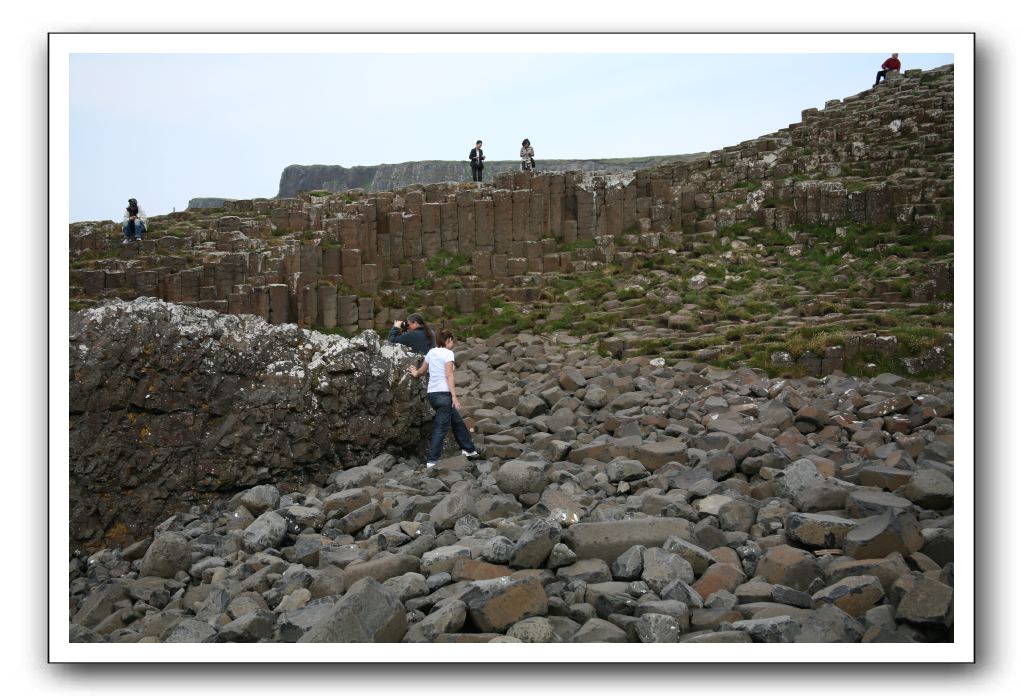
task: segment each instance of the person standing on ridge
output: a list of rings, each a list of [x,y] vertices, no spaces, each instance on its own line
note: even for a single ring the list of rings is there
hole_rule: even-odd
[[[450,428],[453,432],[463,455],[467,458],[474,458],[479,456],[465,423],[459,412],[461,405],[456,393],[454,372],[455,366],[453,349],[455,342],[452,332],[443,329],[437,336],[437,346],[428,352],[424,361],[418,368],[408,367],[408,373],[417,379],[429,370],[429,380],[427,390],[427,398],[435,413],[433,432],[426,458],[426,469],[432,469],[438,462],[443,452],[444,441]]]
[[[881,70],[877,72],[874,87],[883,79],[887,82],[887,71],[899,71],[901,68],[901,63],[898,57],[899,53],[893,53],[882,65]]]
[[[477,140],[474,148],[470,151],[469,158],[474,182],[483,182],[483,162],[485,158],[482,151],[482,140]]]
[[[122,244],[128,244],[131,240],[133,235],[135,241],[141,241],[143,232],[146,231],[146,216],[144,211],[138,204],[136,199],[132,198],[128,202],[128,206],[126,207],[122,225],[123,239]]]
[[[433,334],[420,314],[415,313],[408,316],[406,321],[395,321],[387,337],[388,342],[404,345],[423,356],[434,346],[434,338]]]
[[[531,171],[535,168],[534,151],[528,138],[522,141],[522,146],[520,150],[520,157],[522,161],[521,165],[522,171]]]

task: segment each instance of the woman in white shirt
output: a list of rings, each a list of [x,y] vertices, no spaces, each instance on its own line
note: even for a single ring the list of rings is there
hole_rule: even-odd
[[[427,353],[423,362],[418,368],[409,367],[409,372],[413,377],[420,378],[428,369],[429,373],[427,397],[431,406],[436,412],[431,442],[427,455],[426,468],[431,468],[436,465],[442,453],[445,438],[449,429],[453,431],[464,456],[471,458],[479,456],[467,428],[458,410],[461,406],[456,393],[454,375],[454,354],[452,350],[455,343],[452,332],[444,330],[437,333],[437,346]]]

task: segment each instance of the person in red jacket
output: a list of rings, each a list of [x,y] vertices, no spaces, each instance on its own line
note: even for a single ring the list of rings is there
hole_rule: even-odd
[[[875,81],[875,87],[882,79],[886,79],[886,73],[890,70],[899,71],[901,68],[901,63],[898,58],[898,53],[893,53],[881,66],[882,69],[877,73]]]

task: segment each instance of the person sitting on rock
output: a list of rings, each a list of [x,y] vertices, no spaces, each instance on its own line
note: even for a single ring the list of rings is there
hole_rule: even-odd
[[[421,355],[425,356],[434,344],[433,334],[420,314],[416,313],[408,316],[406,321],[395,321],[387,337],[387,342],[405,345]]]
[[[427,398],[435,413],[433,432],[426,459],[426,468],[430,469],[436,466],[443,452],[444,443],[448,430],[452,430],[464,456],[470,459],[479,456],[465,423],[459,412],[461,405],[456,393],[454,371],[455,366],[453,349],[455,342],[452,332],[443,329],[437,336],[437,346],[428,352],[424,361],[418,368],[408,367],[408,373],[417,379],[429,370]]]
[[[146,216],[144,211],[138,204],[136,199],[130,198],[124,214],[122,227],[123,237],[122,244],[128,244],[134,236],[134,241],[141,241],[143,233],[146,231]]]
[[[522,141],[522,146],[520,150],[520,157],[522,161],[521,165],[522,171],[531,171],[535,168],[534,151],[528,138]]]
[[[882,69],[876,73],[875,86],[883,79],[887,82],[887,71],[899,71],[901,68],[901,63],[898,57],[899,53],[892,53],[890,58],[884,61],[881,67]]]

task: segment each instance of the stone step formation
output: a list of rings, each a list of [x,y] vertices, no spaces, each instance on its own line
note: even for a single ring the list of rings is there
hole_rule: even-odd
[[[687,161],[626,173],[504,173],[482,187],[469,183],[419,185],[388,192],[304,193],[295,198],[224,201],[224,210],[195,210],[152,218],[149,240],[122,247],[115,225],[77,222],[70,227],[72,308],[106,299],[148,296],[233,314],[253,314],[269,321],[352,333],[370,328],[382,330],[411,311],[423,311],[430,321],[455,323],[464,333],[483,336],[501,326],[557,331],[572,289],[604,276],[613,280],[603,295],[590,297],[581,322],[577,305],[573,330],[589,346],[626,327],[636,338],[624,339],[623,355],[664,348],[673,356],[695,358],[712,346],[720,363],[819,375],[834,366],[869,372],[871,365],[908,374],[948,374],[951,337],[953,257],[952,180],[953,68],[948,66],[929,71],[909,71],[898,80],[803,113],[801,121],[772,134]],[[762,336],[766,317],[792,319],[791,329],[816,327],[829,348],[843,347],[841,362],[818,346],[804,354],[769,358],[802,346],[793,331],[772,342],[736,341],[735,332]],[[897,353],[860,359],[844,347],[860,333],[898,336],[885,327],[905,327]],[[707,345],[660,336],[659,327],[698,329]],[[888,314],[874,317],[855,313],[872,302]],[[639,309],[620,306],[639,291]],[[506,302],[516,311],[492,316]],[[711,342],[731,331],[733,340]]]
[[[920,383],[888,373],[874,377],[770,378],[750,368],[724,370],[692,362],[643,357],[614,359],[578,349],[570,336],[521,334],[468,340],[456,351],[458,388],[480,458],[469,460],[451,443],[436,468],[427,470],[422,455],[431,420],[427,414],[417,448],[400,445],[415,426],[380,422],[348,423],[352,409],[393,409],[420,418],[425,396],[399,374],[417,358],[403,347],[392,350],[367,331],[352,345],[344,338],[145,299],[80,311],[72,337],[72,534],[89,545],[69,560],[69,634],[71,641],[106,642],[743,642],[932,642],[952,639],[954,511],[953,390],[951,382]],[[163,507],[148,529],[137,513],[145,504]],[[136,442],[136,456],[115,459],[109,453]],[[147,485],[163,490],[162,498],[144,493]]]

